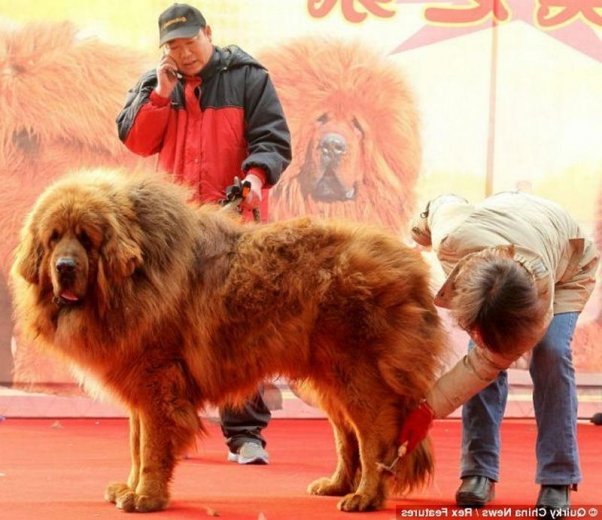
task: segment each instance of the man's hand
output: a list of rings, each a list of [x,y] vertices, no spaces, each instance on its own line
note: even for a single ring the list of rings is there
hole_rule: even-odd
[[[241,207],[247,209],[254,209],[259,207],[261,203],[262,199],[262,191],[263,182],[259,177],[251,173],[249,173],[245,176],[244,181],[248,181],[251,185],[250,189],[243,199],[241,203]]]
[[[428,402],[425,400],[407,416],[403,424],[400,436],[400,445],[407,443],[407,453],[412,452],[420,442],[425,439],[432,424],[435,414]]]
[[[168,98],[171,94],[178,81],[177,70],[177,66],[174,59],[168,55],[164,55],[160,61],[156,69],[157,79],[157,85],[155,90],[158,95],[164,98]]]

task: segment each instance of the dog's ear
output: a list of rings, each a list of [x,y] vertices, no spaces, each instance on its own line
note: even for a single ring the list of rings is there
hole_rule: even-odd
[[[102,268],[107,279],[117,281],[131,276],[137,268],[141,266],[143,262],[142,253],[141,249],[134,236],[136,229],[129,229],[119,223],[115,222],[109,228],[105,237],[105,241],[100,251]]]
[[[42,260],[44,255],[44,251],[42,243],[38,240],[30,224],[26,224],[21,235],[21,240],[15,252],[15,258],[12,269],[13,274],[19,275],[32,284],[39,284],[40,278],[40,269]]]

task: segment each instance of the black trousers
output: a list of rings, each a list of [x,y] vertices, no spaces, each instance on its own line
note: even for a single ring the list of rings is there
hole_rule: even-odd
[[[220,416],[222,433],[226,439],[226,443],[230,451],[234,453],[246,442],[253,442],[260,443],[265,448],[266,442],[261,433],[262,429],[266,427],[271,417],[271,413],[264,401],[262,395],[264,388],[260,387],[255,395],[247,401],[242,408],[232,408],[228,407],[220,408],[219,412]]]

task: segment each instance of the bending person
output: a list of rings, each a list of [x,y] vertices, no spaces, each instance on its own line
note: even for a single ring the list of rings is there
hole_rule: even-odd
[[[536,505],[549,509],[566,511],[569,507],[569,490],[575,489],[581,478],[576,432],[577,402],[575,375],[572,362],[571,343],[577,319],[594,288],[598,254],[592,242],[586,239],[575,220],[563,209],[553,202],[522,192],[506,192],[488,198],[478,205],[471,205],[463,198],[453,195],[441,196],[431,201],[423,212],[412,221],[412,236],[420,245],[432,247],[447,277],[434,301],[439,307],[448,308],[456,321],[471,337],[468,354],[438,380],[422,404],[406,417],[400,440],[411,450],[425,437],[434,418],[443,418],[462,405],[463,428],[461,470],[462,483],[456,494],[457,506],[478,507],[487,504],[494,497],[494,484],[499,478],[500,425],[504,412],[508,390],[506,369],[524,353],[531,351],[529,371],[533,382],[533,401],[538,432],[536,444],[537,468],[535,480],[541,486]]]

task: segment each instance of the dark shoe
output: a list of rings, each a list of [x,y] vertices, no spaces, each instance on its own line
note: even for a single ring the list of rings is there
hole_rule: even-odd
[[[536,508],[542,508],[546,510],[546,512],[553,513],[554,518],[568,514],[570,506],[569,499],[569,493],[571,486],[567,485],[542,485],[537,499]]]
[[[456,504],[460,507],[483,507],[494,498],[494,491],[495,483],[487,477],[481,476],[471,476],[462,479],[462,483],[456,493]]]

